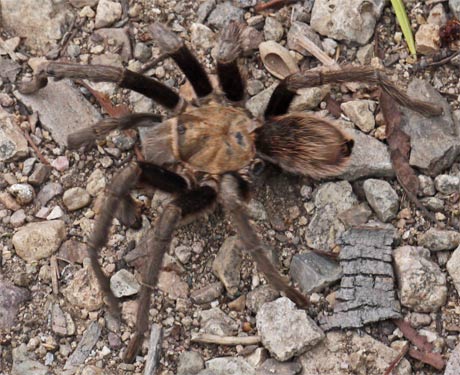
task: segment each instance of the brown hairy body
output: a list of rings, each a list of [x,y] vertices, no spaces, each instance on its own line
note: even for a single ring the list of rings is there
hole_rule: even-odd
[[[137,113],[119,118],[105,118],[87,129],[70,135],[68,141],[69,149],[90,145],[115,129],[146,128],[142,146],[144,160],[131,163],[114,177],[106,192],[106,199],[88,244],[91,263],[106,298],[111,313],[118,317],[120,313],[118,302],[110,289],[109,281],[98,261],[98,253],[106,243],[112,220],[116,215],[123,225],[134,227],[139,224],[140,215],[129,192],[140,183],[171,194],[173,200],[166,205],[144,241],[145,252],[138,256],[142,262],[140,295],[135,332],[124,354],[125,361],[130,362],[135,359],[148,328],[150,299],[156,285],[164,254],[169,250],[175,228],[182,222],[211,209],[218,203],[222,205],[239,235],[242,245],[252,256],[258,268],[275,288],[290,298],[300,307],[306,307],[309,300],[286,280],[266,256],[266,245],[260,241],[245,209],[251,182],[262,159],[289,172],[319,178],[338,175],[343,171],[352,153],[353,140],[326,119],[302,112],[288,113],[289,107],[299,88],[351,81],[376,83],[400,104],[427,115],[439,115],[442,110],[428,103],[413,100],[395,86],[381,71],[368,67],[345,67],[341,70],[300,72],[287,77],[278,84],[262,117],[254,118],[243,108],[245,96],[245,85],[238,66],[238,59],[241,49],[241,25],[232,22],[224,29],[220,39],[216,63],[219,88],[213,87],[207,74],[193,54],[177,36],[162,25],[156,23],[151,26],[151,33],[165,53],[169,55],[184,73],[193,88],[196,98],[188,100],[169,87],[154,79],[126,69],[99,65],[92,66],[54,62],[47,63],[31,82],[24,82],[18,89],[25,94],[32,94],[47,84],[48,77],[82,79],[115,82],[121,87],[136,91],[154,100],[174,113],[169,119],[163,120],[160,116],[148,113]]]

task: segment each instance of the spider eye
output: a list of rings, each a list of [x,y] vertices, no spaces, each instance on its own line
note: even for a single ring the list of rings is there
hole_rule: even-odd
[[[184,124],[178,124],[177,129],[178,133],[182,135],[185,134],[186,130],[186,128]]]
[[[257,176],[261,175],[265,167],[265,163],[261,160],[258,160],[254,162],[251,167],[251,171],[253,175]]]

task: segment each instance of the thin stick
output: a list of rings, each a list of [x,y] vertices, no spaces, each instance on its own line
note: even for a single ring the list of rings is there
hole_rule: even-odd
[[[385,371],[383,375],[390,375],[392,372],[400,362],[405,355],[406,355],[409,350],[409,342],[406,342],[402,349],[398,355],[389,365]]]
[[[245,336],[241,337],[237,336],[221,336],[203,333],[192,333],[191,341],[194,342],[214,344],[223,345],[233,346],[240,345],[254,345],[260,343],[261,339],[260,336]]]
[[[42,163],[42,164],[49,165],[50,165],[49,161],[45,158],[33,141],[28,133],[29,132],[23,131],[22,132],[29,144],[35,152]]]
[[[57,260],[56,256],[52,256],[50,260],[51,273],[51,277],[53,294],[58,295],[59,293],[59,283],[58,285],[59,272]]]
[[[286,5],[289,5],[297,2],[299,0],[271,0],[265,3],[261,3],[257,4],[254,8],[255,12],[259,12],[272,8],[280,8]]]

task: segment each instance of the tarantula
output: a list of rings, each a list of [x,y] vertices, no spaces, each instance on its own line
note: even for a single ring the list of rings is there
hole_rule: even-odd
[[[68,140],[69,149],[90,144],[115,129],[150,127],[152,131],[143,144],[145,160],[134,162],[116,174],[106,193],[107,197],[88,243],[92,265],[112,313],[119,315],[118,302],[110,290],[109,283],[98,262],[98,252],[106,243],[111,223],[117,211],[122,223],[131,226],[140,218],[129,190],[141,183],[171,194],[175,197],[163,210],[145,242],[150,254],[143,272],[135,333],[125,353],[125,361],[133,361],[140,347],[148,327],[148,315],[152,289],[156,285],[164,254],[169,248],[174,230],[182,220],[207,211],[219,202],[230,216],[239,234],[243,247],[252,255],[259,269],[273,286],[302,307],[308,304],[307,298],[288,284],[265,254],[265,246],[259,239],[246,213],[245,204],[248,198],[250,178],[260,159],[272,163],[289,172],[319,178],[336,175],[343,170],[352,152],[353,140],[327,120],[308,113],[286,113],[299,88],[350,81],[377,83],[399,103],[427,115],[440,115],[440,110],[431,104],[411,99],[397,88],[382,72],[369,67],[349,67],[339,70],[299,72],[287,77],[277,85],[262,118],[254,118],[244,109],[245,83],[237,63],[240,52],[242,26],[233,22],[224,29],[220,38],[217,56],[217,74],[221,90],[215,90],[203,67],[183,42],[175,34],[159,23],[150,26],[150,31],[164,52],[173,59],[188,79],[196,95],[194,100],[187,101],[170,88],[156,80],[132,71],[114,67],[97,65],[92,66],[55,62],[47,62],[30,82],[23,82],[19,89],[26,94],[30,94],[47,85],[47,77],[81,79],[115,82],[121,87],[137,91],[173,111],[174,116],[164,121],[157,114],[137,113],[118,118],[105,118],[89,128],[71,135]]]

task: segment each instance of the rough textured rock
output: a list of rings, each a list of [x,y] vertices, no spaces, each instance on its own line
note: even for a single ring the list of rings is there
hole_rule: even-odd
[[[0,330],[8,330],[15,324],[20,304],[30,298],[30,294],[28,290],[14,286],[14,285],[0,277]]]
[[[145,367],[144,371],[144,375],[156,375],[160,358],[161,350],[161,346],[163,338],[163,329],[161,325],[156,323],[152,325],[150,330],[149,345],[149,349]]]
[[[13,236],[12,241],[18,255],[23,259],[27,261],[36,261],[51,256],[59,247],[66,235],[65,223],[60,220],[53,220],[53,221],[30,223],[19,230]]]
[[[0,110],[0,162],[7,162],[27,157],[29,153],[27,142],[20,130],[14,125],[12,117],[2,110]]]
[[[450,9],[457,19],[460,19],[460,1],[458,0],[449,0],[449,7]]]
[[[11,194],[21,206],[27,205],[33,201],[35,194],[34,190],[32,186],[28,184],[14,184],[9,187],[8,186],[7,192]]]
[[[441,43],[439,32],[440,27],[437,25],[427,23],[420,26],[415,35],[415,40],[417,48],[417,52],[423,54],[428,55],[436,53],[440,49]]]
[[[360,44],[366,44],[373,34],[375,25],[382,12],[385,5],[385,0],[373,0],[369,1],[359,0],[316,0],[313,7],[311,17],[311,25],[314,30],[321,34],[334,39],[343,40],[350,42],[356,42]]]
[[[62,292],[71,305],[73,305],[79,308],[83,308],[89,311],[94,311],[100,309],[103,305],[103,294],[98,281],[91,267],[88,262],[84,262],[84,267],[76,272],[73,279],[66,288]]]
[[[33,354],[28,352],[26,344],[22,344],[13,350],[13,362],[12,375],[45,375],[49,374],[48,368],[36,360]]]
[[[190,375],[197,374],[200,370],[204,369],[204,362],[200,354],[196,352],[192,351],[188,351],[180,354],[179,357],[179,361],[177,371],[177,375]]]
[[[266,303],[274,300],[279,297],[279,292],[274,289],[269,285],[262,285],[249,292],[246,297],[246,306],[251,312],[257,313],[262,306]]]
[[[75,324],[70,314],[62,310],[58,303],[54,303],[51,308],[51,330],[59,336],[71,336],[75,334],[76,329]]]
[[[199,289],[192,291],[190,296],[193,303],[198,304],[202,304],[209,303],[215,300],[222,295],[223,290],[223,286],[221,282],[217,282],[205,286]]]
[[[342,276],[342,271],[340,265],[336,262],[325,257],[319,255],[311,251],[307,251],[306,253],[295,255],[292,260],[290,268],[290,275],[293,281],[298,284],[301,290],[308,294],[319,291],[329,285],[339,280]]]
[[[428,249],[421,247],[404,246],[397,248],[394,252],[395,270],[398,278],[399,290],[401,304],[417,312],[432,312],[436,311],[445,304],[447,296],[446,278],[440,269],[438,265],[430,260],[430,253]]]
[[[238,330],[238,323],[216,307],[211,309],[202,311],[201,314],[201,327],[206,333],[223,336],[230,336],[236,334]]]
[[[326,334],[326,338],[311,350],[307,352],[300,357],[300,363],[303,365],[303,374],[352,375],[382,375],[388,367],[391,362],[399,355],[398,351],[391,349],[365,333],[361,333],[353,332],[330,332]],[[396,375],[412,375],[410,363],[405,359],[402,360],[392,373]]]
[[[217,254],[212,266],[213,272],[221,281],[230,295],[235,295],[238,291],[240,280],[241,251],[238,247],[238,239],[235,235],[227,238],[222,245]]]
[[[277,360],[284,361],[301,354],[318,344],[324,337],[324,333],[306,313],[305,311],[297,309],[292,301],[285,297],[281,297],[275,301],[264,304],[257,314],[256,318],[258,331],[263,345]]]
[[[50,81],[46,87],[32,95],[23,95],[14,91],[15,96],[33,110],[39,112],[40,120],[44,127],[51,132],[53,138],[58,144],[67,146],[67,139],[68,135],[85,128],[92,124],[96,123],[101,117],[100,113],[91,105],[68,80],[54,82]]]
[[[108,0],[99,0],[96,12],[95,24],[95,28],[99,28],[106,27],[111,25],[118,20],[119,20],[122,14],[122,6],[120,3]]]
[[[220,30],[230,22],[230,21],[235,20],[241,22],[243,22],[244,10],[233,6],[230,1],[226,1],[226,2],[218,4],[214,10],[211,13],[208,18],[208,23],[210,26]]]
[[[432,251],[437,251],[450,250],[456,248],[460,243],[460,235],[457,231],[451,230],[443,230],[434,228],[430,228],[429,230],[421,234],[418,240],[418,244],[423,247],[427,248]]]
[[[451,257],[447,263],[446,267],[448,272],[452,279],[455,287],[458,293],[460,294],[460,247],[459,247],[452,253]]]
[[[442,174],[437,176],[436,177],[434,181],[435,186],[437,191],[438,191],[443,194],[449,195],[455,192],[459,192],[460,188],[460,178],[456,176],[454,176]]]
[[[260,92],[248,100],[246,102],[245,106],[251,113],[255,118],[263,114],[271,96],[277,85],[276,83],[266,89]]]
[[[125,269],[121,269],[113,275],[110,279],[110,287],[116,298],[134,295],[138,293],[140,289],[140,285],[136,279],[134,275]]]
[[[376,102],[369,100],[353,100],[341,104],[341,108],[347,117],[361,130],[366,133],[368,133],[374,129],[375,125],[374,110],[375,112]]]
[[[67,360],[64,366],[64,370],[70,370],[77,369],[86,359],[90,354],[93,348],[96,344],[100,336],[101,332],[101,327],[97,321],[93,321],[88,327],[84,333],[74,352],[70,356]],[[73,372],[67,372],[67,375]]]
[[[300,374],[302,370],[302,366],[297,362],[279,362],[274,359],[270,358],[265,361],[261,366],[256,369],[256,375],[270,375],[274,374],[279,375],[295,375]]]
[[[210,375],[256,375],[254,368],[249,365],[246,361],[240,358],[222,357],[224,358],[215,358],[210,360],[206,362],[206,370],[199,373],[199,375],[203,374]],[[204,371],[211,370],[208,372]]]
[[[58,2],[50,0],[22,0],[18,2],[17,0],[0,0],[2,28],[11,30],[18,36],[23,37],[27,46],[46,52],[50,47],[55,46],[58,40],[62,38],[65,28],[65,24],[74,17],[69,8],[64,2]]]
[[[397,194],[388,182],[381,180],[373,179],[369,179],[364,182],[363,187],[368,203],[373,209],[379,219],[384,222],[389,221],[396,217],[399,207],[399,198]]]
[[[357,199],[353,193],[351,185],[345,180],[340,182],[331,182],[321,185],[313,194],[314,198],[315,212],[307,228],[305,236],[308,245],[313,248],[325,250],[331,248],[335,245],[336,239],[345,229],[344,225],[337,216],[342,212],[350,208],[354,205],[358,203]]]
[[[401,124],[402,128],[411,138],[411,145],[410,164],[421,169],[424,173],[432,176],[436,176],[444,169],[450,166],[460,153],[460,136],[454,135],[458,130],[452,118],[451,111],[448,102],[427,82],[419,79],[415,79],[408,85],[407,94],[416,99],[423,100],[442,107],[444,112],[443,116],[433,117],[425,117],[415,112],[401,106],[403,116]]]
[[[396,231],[391,225],[381,226],[372,226],[368,225],[350,229],[342,235],[341,240],[342,249],[340,255],[340,261],[343,271],[341,286],[336,295],[337,302],[334,306],[334,312],[332,316],[321,316],[321,327],[325,329],[340,328],[356,328],[372,322],[400,317],[400,307],[395,295],[394,276],[392,265],[392,244]]]
[[[394,177],[394,170],[391,163],[388,147],[384,144],[373,137],[365,134],[357,130],[351,129],[347,129],[346,132],[351,135],[355,142],[350,162],[347,167],[344,173],[337,177],[341,179],[354,180],[367,177]]]
[[[444,373],[444,375],[458,375],[460,372],[460,344],[455,347],[455,348],[452,352],[446,366]]]
[[[181,280],[180,276],[176,272],[172,271],[162,271],[159,276],[158,287],[164,292],[168,294],[170,298],[174,299],[183,298],[187,298],[189,293],[189,288],[188,284]]]

